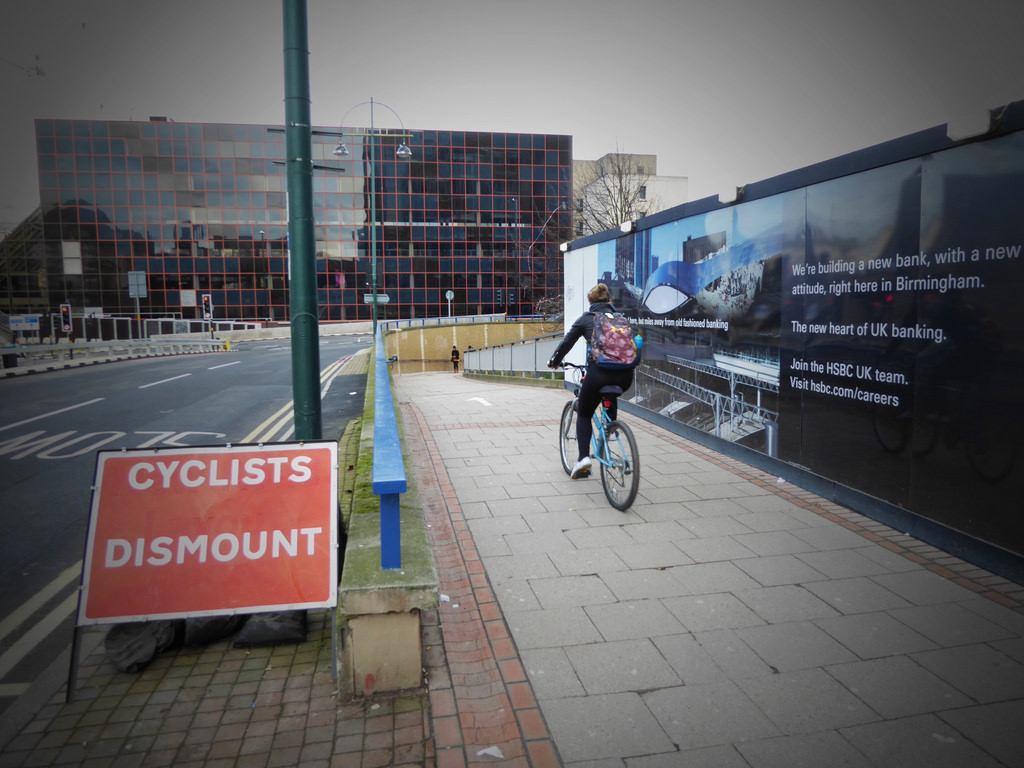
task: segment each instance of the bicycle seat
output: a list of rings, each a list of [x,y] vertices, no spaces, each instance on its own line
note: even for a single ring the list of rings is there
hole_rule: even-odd
[[[622,395],[624,391],[622,387],[617,385],[606,385],[599,390],[600,394],[604,395],[613,396],[617,396]]]

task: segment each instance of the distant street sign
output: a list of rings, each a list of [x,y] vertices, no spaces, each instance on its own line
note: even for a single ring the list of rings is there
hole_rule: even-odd
[[[127,273],[128,278],[129,298],[147,298],[146,271],[131,271]]]
[[[40,330],[40,316],[36,314],[30,315],[26,314],[9,316],[10,330],[23,332],[34,331]]]
[[[377,294],[377,304],[385,304],[389,303],[390,299],[389,294]],[[363,299],[364,303],[369,304],[374,303],[373,294],[364,294]]]

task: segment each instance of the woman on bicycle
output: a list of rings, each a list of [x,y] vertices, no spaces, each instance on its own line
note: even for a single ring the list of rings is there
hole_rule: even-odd
[[[576,430],[579,455],[571,474],[573,480],[589,476],[592,463],[589,453],[593,430],[592,419],[601,398],[600,389],[608,385],[618,385],[625,391],[633,384],[633,368],[611,370],[588,364],[591,358],[587,353],[588,369],[582,381],[578,398],[579,410],[576,422]],[[556,369],[581,336],[589,341],[593,333],[595,313],[615,312],[607,285],[599,283],[588,292],[589,310],[583,313],[572,325],[548,362],[548,368]],[[614,420],[617,414],[617,404],[614,400],[609,412],[609,417]]]

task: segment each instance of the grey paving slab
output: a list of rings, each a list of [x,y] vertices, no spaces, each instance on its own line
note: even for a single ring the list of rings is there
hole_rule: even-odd
[[[890,610],[910,607],[906,600],[870,579],[862,578],[842,578],[817,581],[805,580],[802,586],[841,613],[848,614]]]
[[[608,581],[608,575],[616,572],[633,573],[621,559],[617,557],[612,549],[605,547],[598,547],[562,552],[552,552],[548,556],[561,576],[592,574],[599,574],[606,585],[615,592],[617,598],[623,597],[620,593],[612,588]]]
[[[809,589],[812,583],[826,579],[823,574],[801,560],[791,555],[775,555],[740,559],[736,560],[736,565],[760,584],[766,587],[774,586],[800,584],[807,585]],[[751,544],[746,542],[747,547]]]
[[[498,582],[492,582],[495,598],[500,603],[502,610],[506,612],[527,611],[539,611],[542,607],[535,593],[532,588],[529,580],[525,579],[508,578]]]
[[[1024,664],[985,644],[974,644],[964,646],[917,653],[911,656],[915,662],[976,700],[985,703],[1020,699],[1024,690]]]
[[[686,541],[666,541],[649,544],[640,544],[632,543],[615,547],[614,551],[629,567],[645,569],[650,568],[664,568],[689,564],[695,561],[683,551],[682,546]]]
[[[836,731],[823,731],[812,733],[789,735],[737,744],[736,748],[751,768],[823,768],[875,768],[876,764],[872,762]]]
[[[922,715],[914,717],[878,722],[843,729],[839,732],[876,766],[926,766],[930,768],[1006,768],[981,748],[936,715]]]
[[[744,679],[735,683],[783,734],[827,732],[858,724],[876,722],[880,716],[862,700],[822,669],[814,668]]]
[[[735,564],[731,562],[717,562],[686,565],[670,569],[671,575],[681,583],[685,594],[711,594],[728,591],[750,590],[757,588],[759,584]]]
[[[643,520],[622,526],[622,530],[637,544],[649,544],[666,541],[674,541],[694,538],[694,534],[676,520],[668,520],[658,521]]]
[[[634,693],[617,693],[582,697],[549,699],[541,702],[544,714],[556,738],[560,753],[566,763],[621,757],[648,755],[655,752],[675,752],[675,746],[641,696]]]
[[[723,681],[727,678],[712,656],[704,649],[694,635],[687,633],[654,637],[651,640],[685,685],[703,684]]]
[[[753,532],[763,533],[789,530],[805,526],[791,515],[784,509],[768,509],[753,510],[748,513],[735,515],[735,519]],[[747,498],[741,497],[736,501],[741,507],[750,508]],[[748,498],[757,500],[766,499],[762,496]],[[754,506],[758,506],[755,502]]]
[[[698,633],[693,636],[704,650],[715,662],[725,677],[731,680],[738,680],[753,676],[774,674],[772,667],[741,638],[738,630],[722,629]]]
[[[595,575],[581,575],[577,576],[560,576],[549,579],[530,579],[530,585],[543,609],[558,609],[571,607],[586,606],[615,602],[616,598],[599,577]]]
[[[844,685],[848,691],[864,702],[884,719],[894,719],[966,706],[973,702],[968,696],[906,656],[891,657],[830,666],[826,669],[830,676]]]
[[[682,681],[650,639],[618,641],[579,646],[566,649],[566,653],[587,694],[598,694],[622,692],[636,692],[680,685]]]
[[[682,582],[674,577],[671,569],[628,569],[624,565],[624,569],[602,570],[601,575],[605,583],[619,600],[629,600],[678,596],[686,591]]]
[[[548,554],[544,553],[531,553],[502,556],[487,557],[487,574],[491,583],[495,585],[503,583],[511,579],[523,579],[549,577],[556,576],[559,572]]]
[[[737,535],[733,537],[736,542],[749,549],[756,554],[762,556],[797,554],[815,551],[815,547],[804,541],[788,530],[778,530],[780,531],[760,532]]]
[[[918,568],[901,573],[882,575],[874,577],[878,583],[916,605],[925,605],[954,602],[968,600],[974,597],[969,590],[929,570]]]
[[[689,632],[702,632],[721,629],[733,629],[763,625],[765,621],[731,593],[718,593],[716,594],[683,596],[664,599],[663,604]]]
[[[906,625],[884,612],[876,612],[839,616],[816,620],[815,625],[822,629],[861,659],[868,659],[937,649],[937,645]]]
[[[536,696],[541,700],[558,698],[583,696],[586,692],[575,668],[567,655],[569,649],[555,648],[545,648],[525,649],[521,651],[521,655],[523,666],[528,675]]]
[[[767,622],[774,624],[780,624],[820,618],[836,615],[837,611],[801,585],[781,585],[757,589],[735,590],[734,594]]]
[[[586,606],[587,613],[606,641],[650,638],[668,634],[676,634],[684,631],[683,626],[675,617],[660,601],[647,599],[628,601],[618,601],[608,604]]]
[[[789,622],[736,629],[736,635],[775,671],[797,670],[848,662],[856,660],[852,652],[811,622]]]
[[[599,631],[581,607],[568,609],[511,611],[506,609],[506,620],[518,646],[521,649],[563,647],[598,642],[603,639]]]
[[[672,741],[682,750],[738,743],[746,740],[778,735],[780,730],[734,682],[725,682],[683,686],[651,692],[644,695],[643,700]]]
[[[1024,739],[1021,735],[1021,725],[1024,721],[1024,701],[1018,699],[1011,702],[1004,702],[966,708],[938,713],[938,717],[953,726],[958,732],[1008,766],[1024,766]]]
[[[862,536],[839,525],[832,525],[794,530],[793,534],[818,550],[831,550],[852,549],[862,546],[863,542]]]
[[[697,562],[701,563],[727,561],[755,557],[757,553],[741,544],[736,537],[728,536],[720,536],[705,538],[697,538],[675,542],[676,546],[686,554],[692,562]]]
[[[1009,638],[1013,635],[1010,630],[984,618],[955,603],[934,603],[929,605],[898,609],[891,611],[893,616],[941,646],[947,647]]]
[[[818,552],[806,552],[795,554],[798,558],[829,578],[838,579],[885,574],[889,572],[886,567],[861,553],[861,548],[856,548],[836,551]]]

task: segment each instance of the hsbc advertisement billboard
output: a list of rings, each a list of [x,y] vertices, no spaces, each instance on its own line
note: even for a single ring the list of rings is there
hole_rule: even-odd
[[[206,447],[160,450],[100,451],[97,457],[78,620],[79,625],[329,607],[337,603],[337,445],[331,441],[258,446]]]

